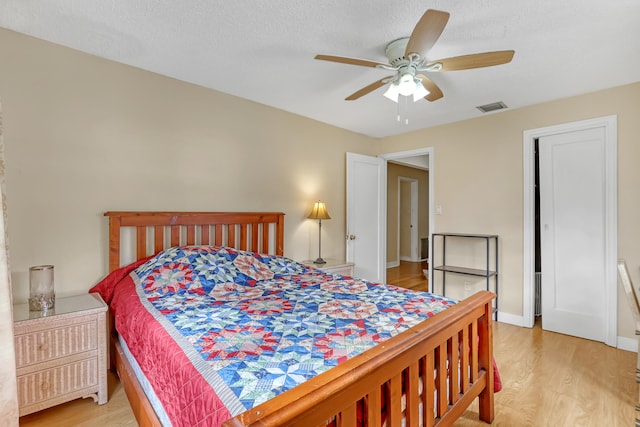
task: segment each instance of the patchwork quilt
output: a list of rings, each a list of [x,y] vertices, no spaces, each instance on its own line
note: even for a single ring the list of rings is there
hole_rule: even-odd
[[[286,258],[213,246],[173,247],[107,278],[91,290],[100,292],[115,313],[116,327],[165,407],[167,417],[173,425],[212,425],[236,415],[290,389],[434,315],[456,302],[447,298],[339,275],[329,274]]]

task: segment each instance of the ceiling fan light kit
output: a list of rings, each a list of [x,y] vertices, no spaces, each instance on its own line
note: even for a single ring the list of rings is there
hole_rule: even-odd
[[[414,102],[425,97],[430,93],[424,86],[421,80],[409,74],[402,75],[398,82],[394,82],[390,84],[387,90],[383,95],[385,97],[397,103],[400,95],[407,96],[412,96]]]
[[[436,101],[444,96],[441,89],[429,78],[424,74],[445,71],[464,70],[487,67],[509,63],[514,55],[514,51],[510,50],[480,53],[449,58],[432,61],[427,60],[428,54],[444,30],[450,16],[448,12],[429,9],[423,15],[416,25],[410,37],[401,38],[388,43],[384,51],[389,63],[385,64],[375,61],[344,57],[324,55],[316,55],[316,59],[353,65],[364,66],[395,72],[395,74],[381,79],[357,91],[345,99],[350,101],[355,100],[387,84],[390,84],[383,96],[397,103],[400,95],[413,97],[414,102],[420,99],[424,99],[430,102]]]

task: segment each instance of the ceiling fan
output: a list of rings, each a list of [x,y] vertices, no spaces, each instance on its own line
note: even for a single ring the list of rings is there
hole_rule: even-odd
[[[386,46],[385,53],[388,59],[388,64],[367,60],[345,57],[326,55],[316,55],[315,59],[348,64],[378,68],[396,72],[395,74],[385,77],[357,91],[346,98],[347,101],[355,100],[389,83],[390,85],[384,96],[396,102],[399,95],[408,96],[413,96],[414,102],[422,98],[428,101],[436,101],[444,96],[440,88],[423,73],[473,69],[510,63],[514,55],[514,50],[508,50],[480,53],[435,60],[428,60],[427,55],[442,33],[451,15],[447,12],[429,9],[424,14],[416,25],[410,37],[393,41]]]

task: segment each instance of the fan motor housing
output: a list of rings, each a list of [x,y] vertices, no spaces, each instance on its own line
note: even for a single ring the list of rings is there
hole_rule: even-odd
[[[385,49],[385,54],[387,57],[390,64],[394,66],[399,66],[410,61],[404,57],[405,52],[409,39],[408,37],[404,37],[393,41],[388,44]]]

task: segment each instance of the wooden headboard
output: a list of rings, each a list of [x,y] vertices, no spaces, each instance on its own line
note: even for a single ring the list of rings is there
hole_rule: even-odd
[[[142,212],[127,211],[129,212],[107,212],[103,215],[109,217],[109,272],[113,271],[121,267],[121,232],[124,227],[135,227],[135,259],[139,260],[169,247],[181,245],[223,245],[237,249],[279,255],[284,255],[284,213],[278,212]]]

